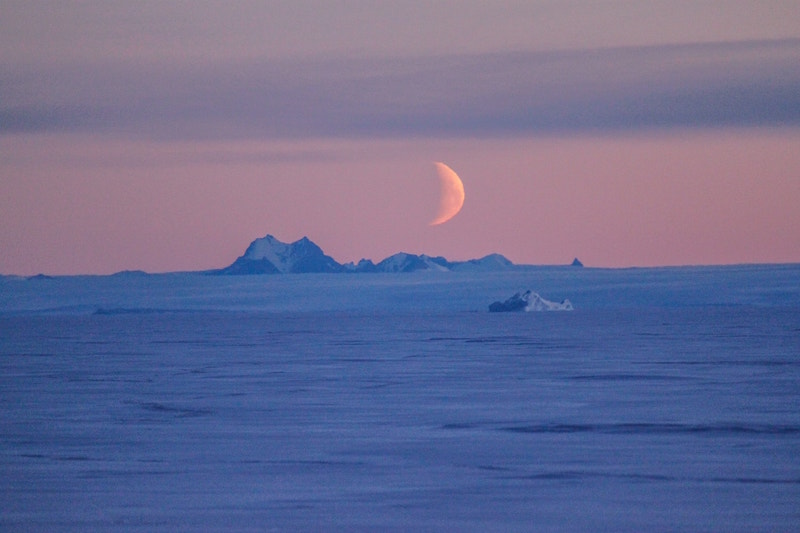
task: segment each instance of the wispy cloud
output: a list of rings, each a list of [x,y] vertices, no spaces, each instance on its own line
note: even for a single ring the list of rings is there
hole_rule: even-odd
[[[0,69],[0,129],[2,133],[53,131],[104,132],[125,136],[185,139],[340,137],[455,136],[486,137],[525,134],[616,131],[681,127],[774,126],[800,126],[800,40],[786,40],[552,52],[506,53],[409,59],[363,59],[301,62],[253,61],[196,65],[86,64],[37,69]]]

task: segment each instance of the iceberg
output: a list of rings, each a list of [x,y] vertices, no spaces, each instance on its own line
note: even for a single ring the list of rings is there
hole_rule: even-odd
[[[538,293],[528,290],[523,293],[518,292],[508,299],[504,301],[496,301],[489,306],[489,312],[519,312],[542,311],[572,311],[573,307],[570,301],[566,299],[559,303],[542,298]]]

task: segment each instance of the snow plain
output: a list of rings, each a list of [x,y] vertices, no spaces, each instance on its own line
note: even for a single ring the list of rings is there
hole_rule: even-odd
[[[748,266],[609,270],[559,267],[519,268],[508,272],[246,276],[184,274],[59,277],[51,279],[0,278],[0,509],[2,531],[592,531],[771,531],[796,529],[800,514],[800,265],[752,265]],[[576,311],[569,313],[488,313],[488,304],[530,288],[550,300],[570,299]]]

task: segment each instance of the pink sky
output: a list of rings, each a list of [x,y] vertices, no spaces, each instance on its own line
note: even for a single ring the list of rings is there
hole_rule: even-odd
[[[5,251],[0,269],[7,273],[108,273],[126,269],[157,271],[205,269],[226,266],[255,238],[270,233],[287,242],[307,235],[341,263],[366,257],[378,260],[398,251],[444,255],[452,259],[465,259],[499,251],[517,263],[564,264],[575,256],[592,266],[635,266],[761,262],[794,262],[800,260],[800,132],[793,130],[744,130],[733,132],[682,132],[636,137],[525,138],[508,140],[320,141],[226,143],[111,142],[91,137],[15,137],[0,140],[0,149],[11,156],[3,163],[10,179],[2,181],[0,241]],[[461,176],[467,193],[464,208],[454,219],[436,228],[427,225],[436,213],[439,189],[433,159],[446,160]]]
[[[307,235],[340,262],[382,258],[399,251],[440,255],[459,261],[498,251],[517,263],[564,264],[578,256],[588,267],[800,262],[800,40],[795,2],[729,2],[721,14],[717,2],[607,2],[513,2],[489,11],[479,2],[404,5],[399,14],[367,3],[334,12],[328,3],[277,3],[270,14],[258,2],[232,10],[211,1],[188,13],[182,3],[155,3],[138,10],[92,2],[62,13],[61,4],[9,3],[0,9],[0,86],[6,94],[0,104],[0,274],[110,273],[130,268],[153,272],[218,268],[231,263],[252,240],[268,233],[288,242]],[[462,212],[441,227],[427,225],[436,213],[439,189],[433,161],[444,161],[460,175],[467,195]]]

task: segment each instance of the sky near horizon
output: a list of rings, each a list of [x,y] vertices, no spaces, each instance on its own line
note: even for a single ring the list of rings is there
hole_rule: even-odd
[[[273,2],[67,2],[7,1],[0,4],[0,274],[104,274],[131,268],[154,272],[218,268],[230,264],[256,238],[271,234],[286,242],[308,236],[338,261],[379,260],[399,250],[465,260],[497,251],[519,264],[566,264],[578,256],[588,267],[800,262],[800,4],[795,0],[413,1],[390,3],[345,0]],[[434,160],[448,164],[464,182],[465,200],[461,213],[440,226],[429,226],[437,211],[439,190]]]

